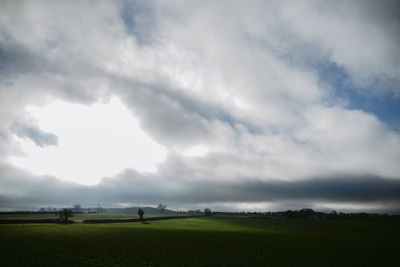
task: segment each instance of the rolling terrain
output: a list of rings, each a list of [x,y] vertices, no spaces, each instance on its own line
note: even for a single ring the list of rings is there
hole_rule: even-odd
[[[0,224],[0,251],[2,251],[2,266],[396,266],[400,237],[400,221],[394,220],[313,220],[239,216],[215,216],[209,217],[130,223],[96,224]]]

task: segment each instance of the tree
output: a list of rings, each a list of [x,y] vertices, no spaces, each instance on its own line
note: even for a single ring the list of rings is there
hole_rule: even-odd
[[[209,216],[213,215],[212,214],[212,213],[211,209],[207,208],[205,209],[204,210],[204,215]]]
[[[140,218],[141,221],[143,219],[144,211],[140,208],[138,208],[138,214]]]
[[[73,213],[71,209],[67,209],[65,208],[63,209],[59,212],[58,213],[60,217],[60,219],[64,221],[65,222],[67,222],[70,217],[73,217]]]
[[[164,212],[167,207],[168,206],[161,204],[163,203],[160,203],[157,208],[158,209],[162,212]]]

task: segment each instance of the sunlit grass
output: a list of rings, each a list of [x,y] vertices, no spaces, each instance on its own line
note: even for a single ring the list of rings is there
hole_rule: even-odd
[[[220,217],[208,217],[135,223],[61,225],[57,224],[28,224],[0,225],[0,244],[3,266],[345,266],[394,266],[399,246],[400,236],[399,223],[395,221],[299,220],[269,218],[261,219],[242,217]]]

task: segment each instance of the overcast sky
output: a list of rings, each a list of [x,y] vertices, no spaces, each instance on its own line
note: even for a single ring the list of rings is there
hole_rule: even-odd
[[[377,211],[400,211],[400,1],[222,1],[0,1],[0,210],[29,209],[50,206],[64,207],[79,203],[83,206],[121,207],[165,203],[171,209],[211,208],[218,210],[255,210],[260,211],[302,208]]]

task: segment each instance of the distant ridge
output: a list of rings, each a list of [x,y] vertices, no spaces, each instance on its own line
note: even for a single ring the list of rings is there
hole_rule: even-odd
[[[204,217],[204,215],[193,215],[191,216],[169,216],[159,217],[155,217],[140,219],[108,219],[90,220],[86,220],[82,221],[82,223],[87,224],[106,223],[121,223],[138,222],[157,221],[163,220],[178,219],[182,219],[198,217]]]
[[[105,213],[137,213],[139,207],[129,207],[125,208],[104,208],[102,212]],[[147,213],[160,213],[161,211],[160,209],[152,207],[141,207],[144,212]],[[168,209],[164,209],[163,213],[176,213],[176,211],[173,211]]]

